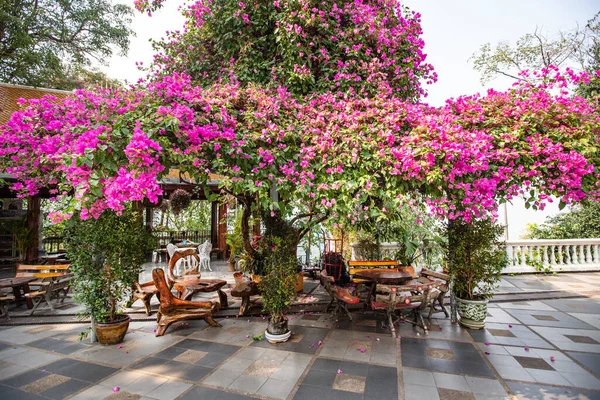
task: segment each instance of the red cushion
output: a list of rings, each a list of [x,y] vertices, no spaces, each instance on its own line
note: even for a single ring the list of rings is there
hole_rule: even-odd
[[[335,291],[336,298],[348,304],[358,304],[360,300],[358,297],[352,295],[348,289],[338,288],[336,288]]]

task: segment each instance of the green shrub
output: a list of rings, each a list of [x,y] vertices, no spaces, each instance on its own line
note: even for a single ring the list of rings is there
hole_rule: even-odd
[[[74,275],[73,286],[75,300],[87,307],[83,315],[91,315],[96,321],[104,323],[114,321],[120,313],[120,305],[126,300],[131,289],[138,278],[145,255],[155,247],[155,240],[142,225],[140,214],[127,208],[120,216],[111,211],[106,211],[97,219],[81,220],[75,215],[68,225],[64,242]]]
[[[469,223],[457,220],[452,222],[447,226],[448,243],[447,252],[449,273],[454,277],[454,292],[459,298],[469,300],[490,298],[500,278],[501,270],[507,266],[507,260],[505,246],[505,242],[500,239],[504,231],[504,227],[489,220],[476,220]]]

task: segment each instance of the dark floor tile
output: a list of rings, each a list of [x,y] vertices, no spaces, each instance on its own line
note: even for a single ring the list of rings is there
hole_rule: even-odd
[[[306,385],[317,386],[327,388],[331,388],[337,374],[337,371],[327,371],[313,370],[311,369],[307,374],[303,380],[301,384]]]
[[[518,400],[539,400],[558,399],[581,400],[600,400],[600,392],[595,392],[583,390],[575,388],[571,388],[544,386],[532,384],[526,384],[509,381],[505,381]]]
[[[445,340],[427,339],[423,341],[426,348],[447,349],[451,349],[450,344]]]
[[[430,357],[429,361],[430,369],[434,371],[457,374],[461,374],[462,372],[459,361],[453,360],[431,359]]]
[[[56,386],[40,393],[42,396],[57,400],[61,400],[66,398],[71,395],[91,385],[90,384],[76,379],[70,379],[70,380]]]
[[[416,356],[407,355],[404,353],[402,353],[401,360],[404,367],[416,368],[425,369],[431,369],[430,363],[428,357]]]
[[[118,371],[120,369],[100,365],[92,363],[72,360],[67,360],[69,364],[60,364],[58,370],[54,371],[53,365],[66,360],[62,360],[43,367],[48,371],[57,373],[61,375],[87,382],[91,383],[95,383]]]
[[[49,373],[34,369],[29,371],[25,372],[2,381],[2,384],[17,388],[29,384],[38,380],[50,374]]]
[[[397,376],[389,377],[380,377],[376,375],[371,375],[370,372],[368,377],[367,377],[364,394],[371,397],[380,398],[397,399],[398,395],[398,385]]]
[[[194,364],[196,365],[213,368],[219,365],[225,361],[230,356],[216,353],[209,353],[209,354],[205,356],[199,360],[195,363]]]
[[[14,388],[3,385],[0,384],[0,398],[10,400],[43,400],[44,398],[40,396],[36,395]]]
[[[592,371],[597,375],[600,375],[600,354],[585,353],[573,352],[568,352],[566,353],[575,359],[586,367]]]
[[[143,370],[150,372],[154,369],[157,369],[169,361],[167,359],[154,357],[150,357],[137,363],[131,366],[132,369]]]
[[[222,355],[228,357],[232,355],[240,349],[240,347],[238,346],[219,343],[213,343],[211,347],[209,347],[209,353],[214,353]]]
[[[213,368],[183,363],[175,361],[168,361],[165,365],[169,372],[165,375],[176,378],[196,382],[198,381],[211,372]]]
[[[407,338],[403,337],[401,340],[401,346],[402,350],[404,350],[406,345],[406,348],[421,347],[425,347],[426,340],[425,342],[425,340],[407,337]]]
[[[488,377],[495,378],[495,375],[483,361],[478,363],[468,362],[464,362],[460,361],[459,364],[460,369],[463,374],[472,376],[483,377]]]
[[[28,343],[28,347],[29,346],[62,354],[71,354],[87,347],[85,344],[72,342],[72,341],[58,339],[51,337]]]
[[[320,319],[322,317],[319,315],[305,315],[300,319],[305,320],[316,321]]]
[[[542,370],[546,370],[553,371],[554,369],[551,365],[547,363],[544,359],[540,358],[523,357],[519,356],[514,356],[514,358],[522,367]]]
[[[339,367],[343,372],[343,373],[358,376],[366,377],[368,375],[370,368],[376,368],[376,366],[371,366],[366,363],[359,363],[347,361],[341,361]]]
[[[181,354],[190,349],[187,348],[174,346],[170,346],[172,347],[167,348],[152,356],[153,357],[161,358],[162,359],[171,360]]]
[[[337,390],[323,388],[321,387],[306,385],[302,384],[299,388],[294,397],[294,400],[313,400],[317,399],[338,400],[362,400],[364,395],[356,393]]]
[[[402,346],[401,348],[401,352],[404,356],[405,353],[407,356],[416,357],[425,357],[427,354],[427,348],[425,347],[421,347],[413,346],[415,347],[408,346],[406,347]]]
[[[572,341],[576,343],[585,344],[600,344],[600,342],[599,342],[592,338],[588,336],[578,335],[563,335]]]
[[[335,360],[323,358],[318,358],[314,363],[311,368],[311,372],[312,370],[327,371],[336,371],[341,368],[340,367],[341,361],[339,360]]]
[[[368,373],[368,377],[379,378],[388,380],[392,381],[393,380],[397,380],[397,369],[394,367],[386,367],[382,366],[370,365]]]
[[[253,397],[245,396],[237,394],[225,392],[219,390],[196,386],[194,387],[182,397],[179,398],[179,400],[195,400],[199,399],[214,400],[241,400],[254,399]]]

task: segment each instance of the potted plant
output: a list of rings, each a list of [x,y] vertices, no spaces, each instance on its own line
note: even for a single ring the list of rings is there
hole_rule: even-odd
[[[285,238],[267,236],[262,239],[269,247],[270,251],[264,262],[265,270],[259,284],[262,295],[263,309],[270,314],[267,328],[265,332],[265,337],[270,343],[284,342],[288,340],[291,334],[288,328],[288,320],[285,314],[291,305],[296,294],[295,285],[297,282],[297,260],[295,254],[295,245]]]
[[[469,223],[464,221],[454,220],[447,226],[448,242],[447,254],[448,258],[448,270],[454,281],[454,288],[460,324],[471,329],[480,329],[484,327],[487,314],[487,303],[498,283],[501,272],[507,265],[507,259],[505,249],[505,244],[501,239],[505,228],[489,220],[475,220]]]
[[[86,307],[85,316],[91,316],[92,324],[99,342],[103,344],[115,344],[121,342],[128,328],[130,318],[121,311],[141,270],[141,265],[145,259],[145,255],[155,247],[155,240],[147,230],[142,226],[140,214],[129,207],[119,215],[111,211],[106,211],[97,219],[82,220],[76,215],[69,221],[64,242],[68,257],[71,261],[71,270],[74,274],[73,284],[75,300]]]

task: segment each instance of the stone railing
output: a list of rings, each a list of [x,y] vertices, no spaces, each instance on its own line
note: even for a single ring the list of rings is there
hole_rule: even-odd
[[[394,253],[401,248],[399,242],[381,242],[379,249],[381,255],[381,259],[394,259]],[[351,249],[352,251],[351,256],[351,260],[362,260],[366,259],[360,254],[359,244],[355,242],[350,244]],[[418,270],[426,265],[423,264],[422,257],[418,257],[412,265]],[[428,268],[436,268],[439,266],[433,265],[427,265]]]
[[[563,271],[600,271],[600,238],[586,239],[546,240],[529,240],[509,241],[505,244],[509,262],[508,266],[502,273],[558,272]]]

